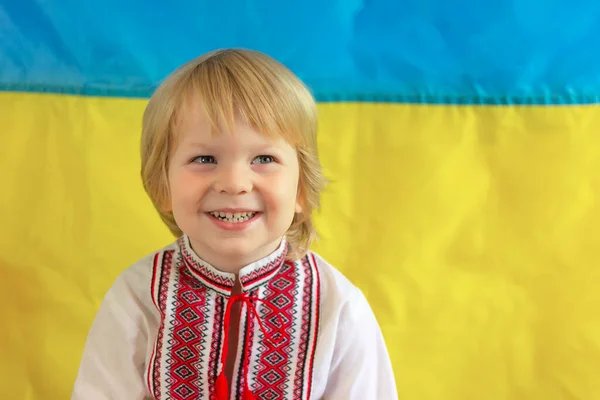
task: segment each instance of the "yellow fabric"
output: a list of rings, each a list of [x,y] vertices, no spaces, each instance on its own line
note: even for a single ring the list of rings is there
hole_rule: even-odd
[[[507,400],[600,399],[600,134],[600,106],[574,107],[475,107],[362,104],[321,104],[320,152],[330,184],[323,196],[323,208],[316,218],[322,239],[314,248],[364,290],[379,319],[392,355],[401,400]],[[1,345],[0,390],[3,399],[46,400],[68,399],[87,331],[105,291],[119,272],[144,255],[172,241],[144,193],[139,180],[138,140],[144,100],[110,99],[4,93],[0,95],[1,146],[0,169],[0,293]]]

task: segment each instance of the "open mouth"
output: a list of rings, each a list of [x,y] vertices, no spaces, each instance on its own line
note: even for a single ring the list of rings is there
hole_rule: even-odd
[[[215,211],[208,213],[218,219],[225,222],[232,223],[241,223],[247,221],[255,216],[258,212],[253,212],[231,213],[227,213]]]

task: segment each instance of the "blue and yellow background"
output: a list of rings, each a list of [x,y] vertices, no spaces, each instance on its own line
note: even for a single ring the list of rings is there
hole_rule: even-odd
[[[244,47],[264,51],[290,67],[310,86],[320,104],[319,148],[326,173],[331,180],[316,220],[322,238],[314,248],[364,290],[381,324],[392,358],[401,400],[600,400],[600,34],[600,3],[595,0],[503,0],[488,2],[474,0],[266,1],[158,1],[0,0],[0,392],[2,399],[49,400],[69,398],[87,331],[103,296],[119,272],[144,255],[172,241],[144,193],[140,182],[138,146],[142,112],[149,96],[160,81],[181,63],[217,47]]]

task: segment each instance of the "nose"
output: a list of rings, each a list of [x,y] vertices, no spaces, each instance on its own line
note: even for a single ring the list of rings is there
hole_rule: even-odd
[[[252,181],[248,170],[238,165],[229,165],[231,166],[222,165],[220,166],[215,180],[214,187],[215,191],[225,194],[235,195],[247,193],[252,190]]]

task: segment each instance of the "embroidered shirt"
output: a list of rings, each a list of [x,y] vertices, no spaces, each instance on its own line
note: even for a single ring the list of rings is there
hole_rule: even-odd
[[[313,251],[297,261],[286,260],[287,244],[284,239],[278,249],[268,256],[241,269],[239,275],[243,294],[232,296],[236,275],[222,272],[200,259],[191,248],[188,237],[184,235],[175,243],[139,261],[121,274],[105,296],[88,336],[71,400],[126,400],[241,399],[298,400],[332,399],[337,400],[396,400],[397,394],[391,364],[379,326],[367,301],[360,290]],[[217,387],[222,384],[228,320],[226,314],[234,302],[241,302],[237,352],[231,381],[225,394],[217,394]]]

